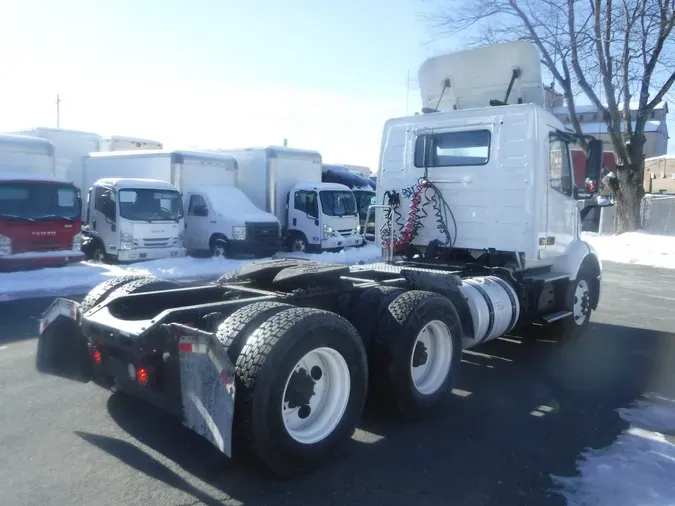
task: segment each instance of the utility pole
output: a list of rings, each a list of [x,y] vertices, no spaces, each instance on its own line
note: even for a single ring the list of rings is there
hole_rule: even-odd
[[[60,104],[61,102],[60,97],[57,93],[56,104],[56,127],[60,129]]]

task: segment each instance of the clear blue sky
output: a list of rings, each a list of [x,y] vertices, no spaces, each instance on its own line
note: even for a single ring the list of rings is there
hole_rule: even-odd
[[[300,0],[190,0],[20,0],[3,4],[0,32],[4,75],[0,83],[0,130],[5,131],[36,126],[55,126],[55,97],[58,92],[62,99],[61,127],[152,138],[173,146],[230,147],[279,143],[288,136],[290,145],[320,150],[327,161],[376,166],[382,125],[387,118],[406,114],[406,73],[415,74],[420,61],[441,49],[453,49],[449,41],[428,45],[429,37],[420,16],[425,4],[417,0],[345,0],[335,3]],[[419,110],[419,95],[415,89],[410,93],[409,111]]]

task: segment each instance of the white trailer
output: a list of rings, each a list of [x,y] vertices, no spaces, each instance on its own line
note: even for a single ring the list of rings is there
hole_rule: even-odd
[[[98,151],[104,152],[117,151],[146,150],[162,150],[164,147],[162,143],[156,140],[124,136],[115,135],[101,138]]]
[[[242,191],[236,188],[237,170],[236,160],[231,156],[217,153],[186,150],[176,151],[155,150],[139,151],[94,153],[85,159],[85,184],[93,186],[98,178],[111,176],[130,178],[141,176],[169,182],[182,192],[185,227],[183,243],[189,251],[210,253],[215,256],[253,255],[257,257],[271,256],[280,249],[280,226],[276,217],[255,207]]]
[[[264,148],[252,148],[233,150],[216,150],[232,155],[237,160],[238,166],[237,184],[256,206],[274,214],[280,220],[285,246],[293,251],[333,250],[362,245],[357,207],[351,190],[342,184],[322,183],[322,156],[316,151],[271,146]]]
[[[382,135],[378,187],[377,230],[385,261],[350,267],[291,258],[249,264],[205,285],[164,289],[156,278],[119,281],[118,296],[108,298],[109,284],[93,290],[83,304],[60,299],[45,313],[38,348],[38,369],[85,381],[97,377],[164,407],[230,457],[234,440],[245,442],[233,451],[247,450],[271,469],[286,478],[313,472],[320,463],[330,464],[334,451],[349,441],[363,411],[366,395],[415,420],[432,414],[437,406],[449,398],[462,364],[462,352],[519,329],[518,335],[565,339],[583,335],[600,300],[602,265],[594,248],[580,239],[580,222],[599,183],[603,142],[590,138],[585,174],[586,188],[575,189],[569,146],[579,139],[543,106],[543,95],[530,86],[542,86],[539,54],[529,43],[521,41],[454,54],[423,65],[420,74],[423,104],[440,104],[440,110],[387,121]],[[134,358],[127,370],[144,372],[131,378],[125,367],[112,367],[105,357],[121,355],[121,349]],[[80,353],[60,360],[64,345]],[[150,369],[168,354],[161,370]],[[89,359],[90,368],[70,368]]]

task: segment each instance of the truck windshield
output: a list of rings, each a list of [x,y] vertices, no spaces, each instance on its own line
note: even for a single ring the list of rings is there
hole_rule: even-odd
[[[323,213],[330,216],[334,216],[357,215],[356,201],[352,192],[353,191],[331,190],[320,191],[320,199]]]
[[[125,189],[119,191],[119,198],[120,216],[125,219],[139,221],[167,221],[169,220],[178,222],[183,216],[183,207],[180,193],[176,191],[166,190],[144,189]]]
[[[79,191],[71,185],[37,182],[6,182],[0,184],[0,219],[31,221],[65,220],[72,221],[80,217],[81,209]]]
[[[375,192],[370,191],[358,190],[353,191],[357,206],[360,219],[365,219],[368,208],[370,205],[372,197],[376,196]]]

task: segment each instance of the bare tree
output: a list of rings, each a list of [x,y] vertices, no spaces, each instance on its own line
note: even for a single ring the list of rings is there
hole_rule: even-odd
[[[617,177],[607,180],[608,188],[615,198],[618,218],[618,232],[637,230],[640,225],[640,203],[643,196],[645,129],[653,109],[662,102],[675,81],[675,0],[425,0],[434,4],[433,14],[427,18],[435,35],[461,35],[471,46],[521,39],[530,40],[538,46],[544,67],[561,89],[568,107],[571,125],[577,134],[582,133],[575,103],[578,95],[583,93],[592,102],[605,124],[617,163]]]

